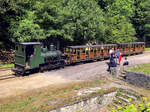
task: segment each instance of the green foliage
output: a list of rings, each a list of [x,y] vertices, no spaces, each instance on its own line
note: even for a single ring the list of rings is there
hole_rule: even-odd
[[[24,109],[25,108],[28,106],[29,106],[29,104],[33,101],[29,99],[27,99],[25,100],[13,102],[12,104],[6,104],[2,107],[0,107],[0,111],[3,112],[12,112],[10,111],[15,110],[17,112],[22,112]]]
[[[149,112],[150,110],[150,102],[147,101],[147,97],[146,99],[144,96],[143,101],[141,101],[141,103],[137,105],[135,104],[133,104],[125,106],[121,107],[123,106],[119,106],[117,110],[114,109],[111,111],[116,112]]]
[[[124,90],[121,88],[120,87],[116,94],[116,96],[120,96],[122,91]]]
[[[99,102],[97,103],[102,104],[103,100],[104,99],[99,99]]]
[[[150,24],[145,24],[144,27],[145,31],[145,35],[146,37],[150,37]]]
[[[114,100],[115,105],[116,104],[119,104],[119,101],[118,100]]]
[[[70,39],[70,40],[74,41],[75,44],[84,44],[88,42],[91,42],[97,40],[103,40],[103,36],[104,30],[105,28],[103,23],[104,19],[103,17],[103,13],[102,11],[94,0],[70,0],[72,1],[68,1],[67,3],[60,12],[59,14],[59,18],[63,21],[62,24],[62,31],[61,29],[64,38]]]
[[[20,41],[27,41],[33,38],[37,38],[32,36],[36,36],[35,35],[35,34],[33,35],[33,32],[37,32],[40,31],[36,29],[38,29],[38,25],[34,25],[30,18],[30,21],[28,17],[24,15],[30,15],[26,13],[31,9],[31,8],[34,2],[33,1],[35,0],[10,0],[5,0],[0,4],[2,11],[1,9],[0,13],[2,16],[2,21],[0,21],[0,24],[5,24],[5,26],[3,26],[3,30],[4,30],[1,34],[0,32],[0,36],[3,35],[3,43],[7,43],[8,39],[10,41],[15,41],[13,42]],[[6,34],[7,32],[7,36]],[[31,32],[31,36],[30,34]],[[5,38],[6,36],[6,40]],[[33,28],[30,28],[31,27]],[[28,30],[30,31],[27,31]],[[38,31],[35,31],[36,30]]]
[[[7,45],[12,41],[15,42],[20,41],[18,42],[29,41],[37,41],[44,38],[53,39],[59,39],[62,43],[66,44],[71,43],[72,45],[92,43],[116,43],[132,41],[136,40],[135,36],[142,37],[150,37],[150,0],[61,0],[63,1],[55,0],[3,0],[0,4],[0,36],[2,37],[2,41],[0,43],[0,47]]]
[[[14,67],[14,64],[3,64],[5,65],[0,65],[0,68],[9,68]]]
[[[96,79],[95,84],[101,84],[103,82],[101,80],[97,80]]]
[[[18,23],[17,21],[13,22],[12,21],[12,26],[10,30],[13,34],[13,41],[20,41],[18,42],[31,41],[41,39],[45,37],[43,29],[41,29],[39,25],[35,23],[34,24],[34,19],[36,19],[36,17],[34,13],[34,12],[29,11],[25,12],[28,13],[24,16],[26,16],[26,18],[22,20],[21,19]]]
[[[131,102],[132,100],[132,98],[128,98],[128,101]]]
[[[80,88],[79,85],[77,85],[72,89],[77,90],[81,89]]]
[[[82,112],[82,111],[79,107],[78,112]]]
[[[101,89],[97,92],[101,95],[104,94],[104,90],[102,89]]]
[[[130,19],[134,14],[134,0],[117,0],[109,2],[109,0],[105,0],[103,1],[108,2],[107,5],[106,7],[105,5],[105,10],[106,14],[105,18],[106,24],[107,25],[105,35],[106,39],[106,43],[116,43],[125,42],[134,41],[136,40],[135,35],[135,31],[131,23]]]
[[[150,51],[150,48],[145,48],[146,51]]]
[[[135,8],[136,6],[135,11],[135,16],[132,18],[133,24],[135,27],[137,34],[137,36],[141,39],[145,38],[143,37],[149,38],[150,36],[150,0],[135,0]]]
[[[58,17],[58,12],[59,14],[60,10],[62,10],[61,2],[60,2],[57,0],[38,0],[40,1],[36,1],[34,7],[35,13],[37,17],[36,21],[41,27],[42,28],[43,28],[45,34],[45,38],[58,37],[62,37],[61,26],[62,22],[61,24],[62,20]]]

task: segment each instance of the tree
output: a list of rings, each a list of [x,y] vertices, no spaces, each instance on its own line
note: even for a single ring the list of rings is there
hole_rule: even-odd
[[[9,30],[10,32],[10,25],[12,28],[11,23],[15,21],[16,21],[16,23],[22,18],[25,13],[25,8],[24,8],[25,6],[28,10],[31,4],[32,6],[32,2],[35,0],[23,0],[25,1],[19,0],[2,0],[0,3],[0,16],[1,14],[0,19],[0,38],[1,36],[0,48],[6,48],[8,49],[12,47],[13,45],[12,41],[10,41],[14,38],[13,37],[10,33]]]
[[[105,13],[105,19],[106,31],[105,33],[106,43],[116,43],[125,42],[134,41],[136,39],[135,36],[135,31],[131,23],[130,18],[132,18],[134,15],[134,0],[104,0],[100,0],[99,3],[100,7],[102,7],[104,9]]]
[[[32,40],[36,41],[40,39],[45,38],[44,32],[43,29],[41,29],[39,25],[35,23],[34,24],[34,19],[37,17],[34,15],[34,11],[30,12],[31,11],[27,11],[27,15],[25,16],[28,16],[24,19],[19,21],[20,22],[16,22],[16,21],[11,23],[11,27],[10,31],[12,32],[13,36],[12,40],[15,42],[17,41],[21,42],[28,41],[34,41]]]
[[[104,27],[103,20],[104,22],[103,13],[102,11],[97,4],[97,2],[93,0],[72,0],[64,3],[65,4],[63,8],[59,13],[59,20],[61,20],[62,26],[61,31],[64,38],[72,40],[74,44],[84,44],[88,42],[91,42],[96,40],[98,41],[102,41],[104,40],[103,36],[105,28]]]
[[[143,40],[145,36],[146,37],[148,38],[149,36],[150,38],[149,34],[150,36],[150,26],[149,28],[150,24],[150,0],[135,0],[135,8],[136,6],[135,10],[136,8],[135,12],[135,16],[132,18],[132,22],[136,30],[137,35],[136,36],[140,39],[138,40]]]
[[[111,22],[107,23],[108,25],[107,27],[105,36],[107,37],[106,43],[114,43],[127,42],[134,41],[135,39],[135,32],[134,28],[133,28],[131,23],[127,22],[125,17],[123,16],[115,15],[117,16],[109,17],[108,20],[109,21]]]
[[[19,41],[36,41],[40,39],[60,40],[63,44],[67,45],[69,42],[73,45],[91,43],[114,43],[127,42],[136,40],[135,35],[139,37],[150,37],[150,0],[62,0],[60,3],[60,0],[3,0],[0,4],[0,36],[3,37],[1,43],[0,41],[0,46],[12,41],[14,42]]]
[[[35,9],[35,13],[37,17],[38,18],[34,21],[39,24],[41,28],[43,28],[45,34],[45,38],[50,38],[61,37],[61,31],[60,33],[61,24],[60,22],[62,21],[58,20],[58,14],[61,7],[62,9],[61,3],[60,5],[60,1],[56,0],[38,0],[40,1],[36,1],[35,5],[33,7],[34,11]]]
[[[10,4],[12,4],[7,2],[9,1],[6,0],[4,0],[0,2],[0,38],[1,36],[0,47],[1,49],[10,47],[9,43],[10,44],[11,43],[10,40],[8,32],[9,22],[7,15],[9,11],[10,13]]]

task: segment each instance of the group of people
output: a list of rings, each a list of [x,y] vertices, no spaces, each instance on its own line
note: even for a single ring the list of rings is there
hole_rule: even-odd
[[[110,48],[109,54],[110,58],[110,62],[114,61],[115,63],[114,57],[116,57],[116,63],[119,63],[120,64],[122,58],[120,50],[118,48],[116,52],[114,52],[114,48],[112,48],[111,50]]]
[[[121,60],[122,60],[122,56],[120,51],[119,48],[118,48],[116,52],[114,52],[114,48],[112,48],[112,50],[111,48],[109,52],[110,58],[110,62],[114,61],[119,64],[120,64]],[[115,59],[114,60],[114,58],[115,58]]]
[[[122,60],[122,55],[119,48],[118,48],[115,53],[114,48],[111,49],[110,49],[109,53],[110,61],[108,65],[109,65],[108,71],[109,69],[110,71],[110,67],[116,67],[118,64],[119,66]],[[127,61],[127,57],[125,57],[125,59],[123,63],[123,66],[125,66],[129,64],[128,59]]]

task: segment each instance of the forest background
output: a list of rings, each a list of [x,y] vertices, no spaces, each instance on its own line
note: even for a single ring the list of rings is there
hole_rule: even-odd
[[[55,41],[59,39],[61,46],[70,45],[83,45],[89,43],[93,44],[98,43],[117,43],[124,42],[141,41],[145,41],[150,40],[150,0],[2,0],[0,3],[0,37],[1,39],[0,44],[0,48],[5,48],[9,49],[17,42],[39,41],[43,39],[48,39]]]

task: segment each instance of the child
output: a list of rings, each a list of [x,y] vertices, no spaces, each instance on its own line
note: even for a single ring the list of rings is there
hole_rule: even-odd
[[[123,66],[125,66],[129,65],[129,63],[127,59],[127,58],[126,56],[123,64]]]

